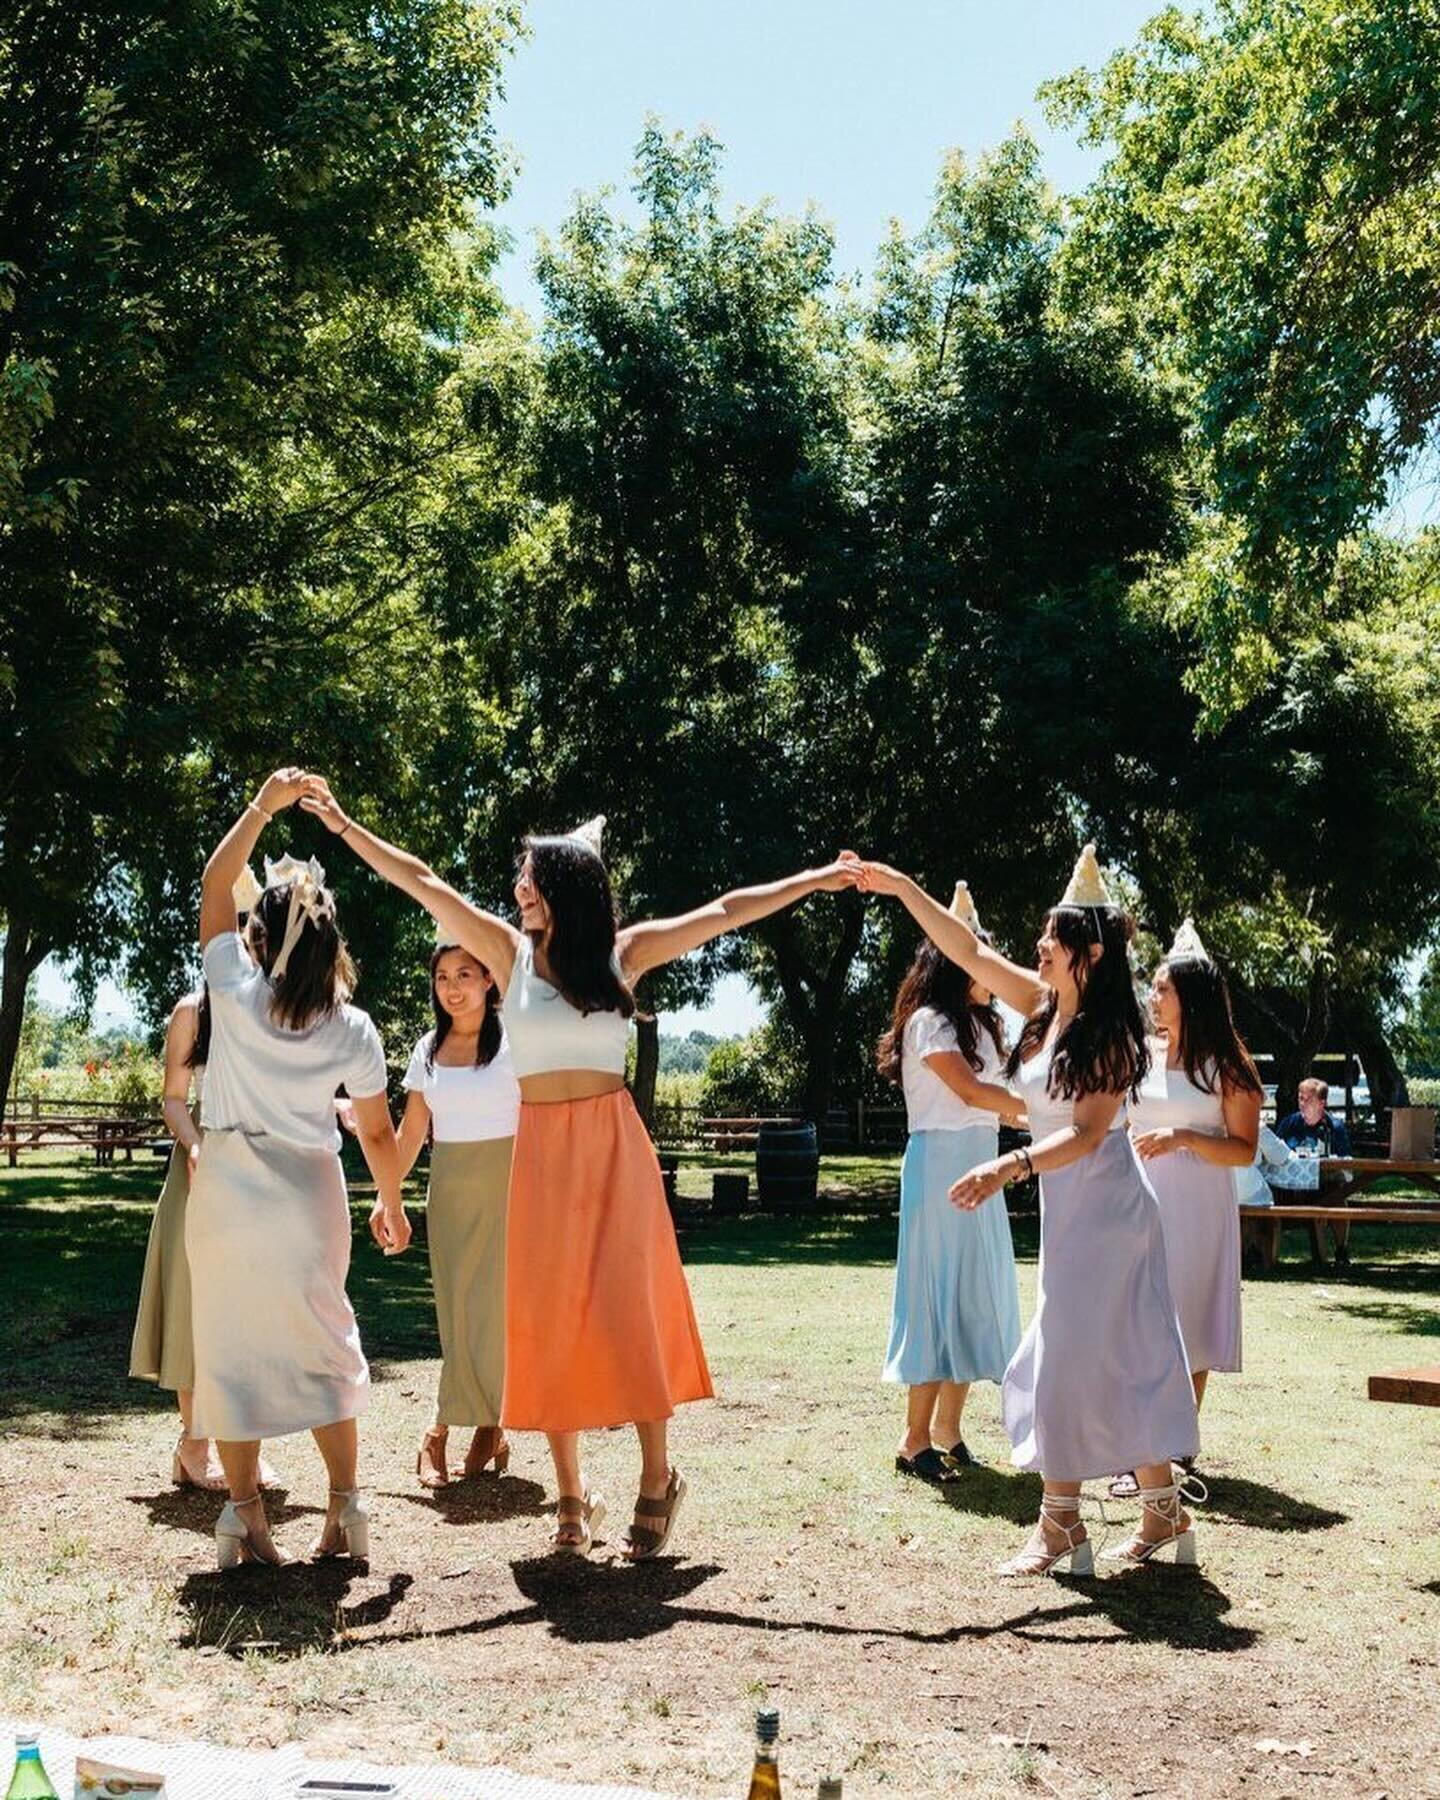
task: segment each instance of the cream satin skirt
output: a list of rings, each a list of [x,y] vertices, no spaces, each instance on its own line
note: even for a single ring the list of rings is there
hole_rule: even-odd
[[[194,1386],[191,1285],[185,1246],[185,1226],[190,1170],[184,1147],[177,1143],[172,1149],[165,1180],[152,1220],[132,1341],[129,1368],[130,1376],[155,1382],[168,1390],[188,1390]]]
[[[331,1151],[302,1148],[268,1136],[215,1130],[206,1134],[186,1209],[185,1243],[190,1267],[195,1365],[194,1434],[233,1442],[274,1437],[354,1418],[368,1406],[370,1381],[356,1321],[346,1291],[352,1225],[339,1157]]]

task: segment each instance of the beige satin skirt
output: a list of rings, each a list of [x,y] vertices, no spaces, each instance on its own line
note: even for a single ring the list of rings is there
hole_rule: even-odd
[[[499,1423],[504,1380],[505,1332],[506,1220],[513,1138],[441,1143],[432,1146],[426,1213],[430,1266],[442,1355],[435,1423],[448,1426],[490,1426]]]
[[[165,1181],[152,1218],[130,1354],[129,1372],[132,1377],[152,1381],[169,1390],[187,1390],[194,1387],[191,1281],[185,1247],[185,1223],[190,1181],[188,1156],[177,1141],[170,1156]]]
[[[238,1442],[274,1437],[354,1418],[369,1405],[369,1372],[346,1287],[351,1247],[351,1221],[341,1163],[334,1151],[304,1148],[264,1135],[212,1130],[205,1136],[186,1211],[185,1242],[190,1268],[195,1366],[194,1435]]]

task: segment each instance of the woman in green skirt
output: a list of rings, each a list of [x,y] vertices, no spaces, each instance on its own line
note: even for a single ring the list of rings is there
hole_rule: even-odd
[[[519,1115],[519,1090],[501,1024],[498,993],[488,969],[464,949],[440,943],[432,956],[430,970],[435,1027],[417,1042],[405,1078],[407,1105],[398,1135],[405,1169],[411,1168],[428,1135],[433,1137],[426,1215],[429,1256],[443,1359],[435,1421],[425,1434],[416,1459],[420,1484],[433,1490],[448,1485],[447,1440],[450,1425],[475,1429],[462,1472],[469,1478],[493,1464],[497,1474],[508,1466],[509,1447],[499,1427],[504,1375],[505,1313],[505,1224],[512,1148]]]

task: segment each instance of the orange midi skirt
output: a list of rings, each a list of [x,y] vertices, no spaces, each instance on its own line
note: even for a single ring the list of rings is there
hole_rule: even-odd
[[[522,1104],[510,1181],[506,1249],[506,1341],[502,1423],[516,1429],[560,1432],[666,1419],[681,1402],[711,1397],[713,1389],[654,1149],[627,1090],[584,1100]]]

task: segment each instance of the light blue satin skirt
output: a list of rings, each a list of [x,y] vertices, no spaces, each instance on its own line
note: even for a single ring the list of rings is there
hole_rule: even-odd
[[[963,1212],[949,1201],[949,1187],[965,1173],[996,1155],[997,1133],[995,1127],[977,1126],[956,1130],[921,1131],[910,1135],[902,1166],[899,1238],[891,1329],[883,1380],[910,1385],[939,1381],[1001,1381],[1021,1336],[1014,1252],[1003,1192],[993,1196],[973,1212]]]

